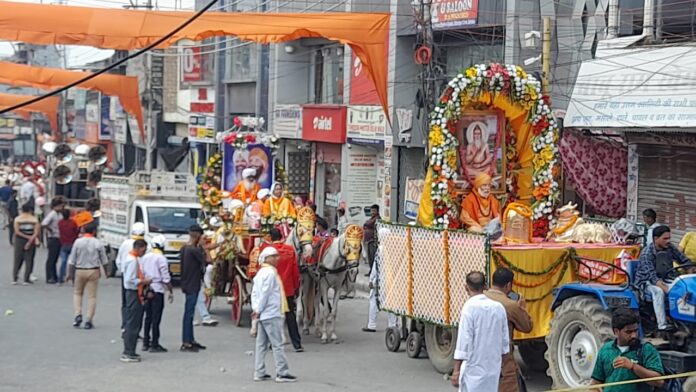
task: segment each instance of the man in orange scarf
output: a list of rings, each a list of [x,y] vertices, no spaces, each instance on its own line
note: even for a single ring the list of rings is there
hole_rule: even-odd
[[[464,199],[462,203],[461,210],[460,219],[465,226],[467,230],[481,232],[494,219],[500,217],[500,205],[497,199],[490,192],[491,176],[486,173],[479,173],[476,177],[472,185],[472,190]]]
[[[256,170],[252,168],[247,168],[242,171],[242,179],[233,189],[230,196],[233,199],[241,200],[246,206],[256,201],[257,195],[260,189],[260,185],[256,181]]]

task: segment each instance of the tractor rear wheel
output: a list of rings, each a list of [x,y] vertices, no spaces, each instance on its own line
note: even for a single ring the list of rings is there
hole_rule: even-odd
[[[683,391],[696,391],[696,376],[692,376],[687,379],[686,380],[683,385]]]
[[[611,318],[609,312],[605,310],[596,298],[589,296],[577,296],[566,300],[555,311],[550,327],[550,332],[545,339],[548,347],[545,357],[549,364],[547,375],[553,379],[553,389],[572,387],[578,387],[589,384],[591,376],[599,350],[603,344],[614,337],[611,327]]]

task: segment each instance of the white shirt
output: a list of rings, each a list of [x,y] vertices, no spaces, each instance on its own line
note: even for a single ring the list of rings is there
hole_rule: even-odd
[[[143,273],[146,278],[151,279],[151,283],[150,286],[154,292],[165,294],[166,285],[172,281],[169,272],[167,259],[161,252],[155,251],[150,251],[141,258],[140,262]]]
[[[35,184],[30,181],[25,181],[22,185],[20,189],[20,198],[25,202],[29,200],[34,195],[36,188]]]
[[[646,242],[645,246],[647,247],[649,244],[653,243],[653,229],[662,225],[662,224],[656,222],[650,226],[648,231],[647,234]]]
[[[138,277],[139,259],[138,261],[137,257],[129,253],[123,262],[122,266],[123,268],[123,288],[130,290],[137,290],[138,283],[140,285],[140,280]]]
[[[276,274],[276,269],[269,267],[262,267],[257,273],[253,280],[253,285],[251,299],[252,310],[258,314],[261,321],[284,316],[281,314],[281,289]]]
[[[117,255],[115,259],[115,263],[118,270],[123,273],[124,269],[123,268],[123,264],[126,259],[131,251],[132,251],[135,240],[131,238],[129,238],[122,243],[119,248]]]
[[[490,299],[483,294],[479,294],[468,299],[462,309],[458,331],[457,344],[453,359],[463,361],[460,371],[459,385],[459,392],[497,392],[498,390],[503,355],[509,352],[510,340],[506,313],[503,305]]]

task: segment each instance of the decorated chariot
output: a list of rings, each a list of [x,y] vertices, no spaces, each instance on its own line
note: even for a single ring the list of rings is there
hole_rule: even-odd
[[[557,144],[559,137],[558,125],[549,106],[549,98],[541,92],[541,83],[517,65],[483,64],[470,67],[449,82],[430,118],[429,161],[416,226],[382,222],[378,224],[379,250],[377,256],[379,304],[381,308],[403,317],[401,326],[388,328],[385,339],[388,350],[397,351],[404,338],[409,356],[416,357],[425,349],[434,367],[445,374],[452,371],[457,326],[463,304],[467,299],[464,280],[470,271],[483,271],[489,278],[497,268],[504,267],[515,271],[513,290],[523,297],[534,324],[529,333],[515,332],[514,338],[528,367],[541,368],[545,366],[543,354],[546,349],[543,339],[549,332],[549,324],[553,315],[551,308],[554,287],[580,279],[598,281],[621,282],[627,278],[603,263],[622,263],[639,254],[640,235],[628,236],[637,228],[632,224],[628,229],[607,223],[583,221],[571,205],[558,209],[560,163]]]

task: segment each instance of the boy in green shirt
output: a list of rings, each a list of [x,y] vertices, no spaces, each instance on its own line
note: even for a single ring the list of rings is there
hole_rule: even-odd
[[[612,313],[612,328],[616,339],[607,343],[600,349],[591,379],[591,385],[657,377],[664,374],[661,358],[656,348],[650,344],[643,344],[638,337],[639,325],[639,316],[632,310],[625,308],[619,308]],[[632,392],[649,391],[654,387],[662,387],[664,380],[649,382],[628,384],[604,388],[602,392]],[[600,387],[596,391],[601,391]]]

